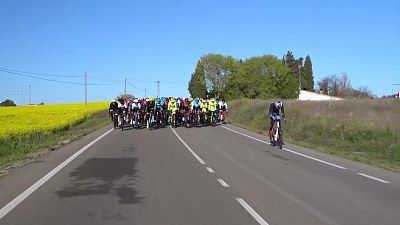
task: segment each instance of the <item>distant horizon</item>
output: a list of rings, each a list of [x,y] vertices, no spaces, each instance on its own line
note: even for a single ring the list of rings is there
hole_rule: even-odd
[[[142,98],[146,93],[157,96],[157,81],[160,81],[160,96],[189,96],[187,86],[199,58],[210,53],[227,55],[244,60],[251,57],[266,55],[274,55],[280,59],[290,50],[296,58],[311,56],[315,83],[327,76],[348,74],[352,88],[367,87],[377,96],[390,95],[400,91],[400,79],[400,2],[395,0],[381,1],[367,0],[361,1],[327,0],[322,3],[314,0],[306,0],[298,2],[273,2],[258,0],[247,2],[232,0],[189,2],[180,0],[135,2],[123,0],[117,2],[91,1],[84,0],[75,2],[65,1],[24,1],[2,0],[0,4],[2,39],[0,43],[0,80],[0,101],[10,99],[21,105],[29,103],[29,84],[31,88],[32,102],[64,103],[81,101],[84,97],[84,74],[87,73],[88,91],[88,100],[95,101],[106,99],[110,100],[125,90],[124,80],[128,77],[127,91]],[[22,75],[5,69],[29,72]]]

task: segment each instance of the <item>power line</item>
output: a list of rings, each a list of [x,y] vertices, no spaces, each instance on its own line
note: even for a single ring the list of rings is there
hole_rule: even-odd
[[[7,71],[20,73],[36,75],[44,76],[55,77],[80,77],[82,76],[74,75],[59,75],[49,74],[41,73],[29,72],[17,70],[4,68],[0,68],[0,70],[5,70]]]
[[[50,79],[47,78],[37,77],[31,75],[23,74],[15,72],[12,72],[0,69],[0,72],[3,72],[11,74],[20,76],[33,78],[36,79],[49,81],[54,82],[68,84],[83,85],[83,84],[75,82],[62,81]]]
[[[134,88],[144,91],[145,89],[137,87],[128,82],[126,83]]]
[[[96,78],[91,76],[87,76],[87,77],[92,79],[95,80],[108,82],[117,83],[121,83],[125,81],[123,80],[111,80]]]
[[[137,82],[144,82],[153,83],[157,83],[157,81],[164,83],[187,83],[187,81],[183,81],[169,80],[143,80],[133,79],[129,77],[127,77],[129,80]]]
[[[44,80],[54,82],[66,84],[80,85],[84,85],[86,84],[75,82],[65,81],[57,80],[46,78],[34,76],[26,74],[19,73],[17,72],[13,72],[5,70],[0,69],[0,72],[8,73],[11,74],[25,77],[29,77],[35,79]],[[94,85],[92,86],[101,85],[115,85],[113,84],[109,84],[93,83],[89,83],[86,85]]]

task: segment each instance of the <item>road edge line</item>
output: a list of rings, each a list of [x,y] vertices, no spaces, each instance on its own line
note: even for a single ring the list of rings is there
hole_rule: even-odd
[[[373,176],[362,173],[357,173],[358,175],[374,180],[379,182],[388,184],[392,182],[390,182],[379,178],[377,178]]]
[[[283,148],[283,150],[284,150],[291,153],[296,154],[303,157],[316,161],[322,163],[326,164],[339,169],[345,170],[348,169],[342,166],[337,165],[333,163],[328,162],[320,159],[300,153],[297,152],[286,148]],[[257,138],[244,134],[240,132],[224,126],[220,126],[223,128],[229,130],[233,132],[249,138],[266,144],[269,144],[269,142],[261,140]]]
[[[23,201],[30,195],[46,182],[62,169],[82,153],[102,138],[114,130],[115,129],[111,129],[106,132],[82,148],[52,170],[23,192],[3,207],[0,210],[0,220],[5,216]]]

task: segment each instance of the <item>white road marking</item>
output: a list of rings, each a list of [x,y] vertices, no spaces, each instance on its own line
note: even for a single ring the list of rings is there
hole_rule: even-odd
[[[226,187],[230,187],[225,181],[221,179],[217,179],[218,181],[222,186],[228,188]]]
[[[358,174],[365,177],[375,180],[382,183],[391,183],[389,182],[388,181],[377,178],[363,173],[356,173]]]
[[[73,160],[90,147],[102,138],[114,130],[115,129],[110,129],[110,130],[106,132],[88,144],[82,148],[77,152],[71,156],[39,180],[10,202],[2,208],[0,210],[0,219],[1,219],[5,216],[13,209],[17,206],[23,201],[30,195],[46,182]]]
[[[299,155],[304,157],[307,158],[323,163],[340,169],[346,170],[346,168],[329,162],[315,158],[301,153],[296,152],[292,150],[285,148],[283,148],[283,150]]]
[[[328,162],[320,159],[300,153],[297,152],[286,148],[284,148],[282,149],[291,153],[296,154],[303,157],[316,161],[332,166],[336,168],[337,168],[345,170],[348,169],[342,166],[337,165],[333,163]],[[252,139],[266,144],[270,144],[269,142],[265,141],[259,139],[242,133],[224,126],[221,126],[221,127],[236,133],[241,135]]]
[[[172,127],[170,127],[171,129],[181,142],[189,151],[202,165],[205,165],[206,163],[191,149],[183,140]]]
[[[252,207],[247,204],[242,198],[235,198],[249,213],[260,225],[269,225],[256,211],[252,209]]]
[[[210,173],[215,173],[213,169],[209,167],[206,167],[207,171]]]

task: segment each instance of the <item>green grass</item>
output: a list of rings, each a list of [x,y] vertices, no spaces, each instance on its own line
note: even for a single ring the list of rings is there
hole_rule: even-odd
[[[335,102],[304,102],[293,100],[284,100],[287,119],[287,123],[283,125],[284,139],[288,142],[311,148],[320,151],[383,168],[394,171],[400,172],[400,101],[393,99],[386,100],[350,100]],[[249,129],[256,132],[266,134],[269,127],[269,118],[266,116],[270,101],[264,100],[253,100],[243,99],[230,102],[230,108],[228,121],[235,125]]]
[[[0,139],[0,176],[7,172],[7,168],[13,167],[17,167],[24,163],[33,159],[39,155],[47,152],[48,151],[55,150],[61,146],[79,138],[100,128],[103,127],[111,122],[108,116],[108,111],[100,111],[87,118],[86,119],[57,132],[51,133],[36,133],[28,135],[20,135],[5,139]]]

